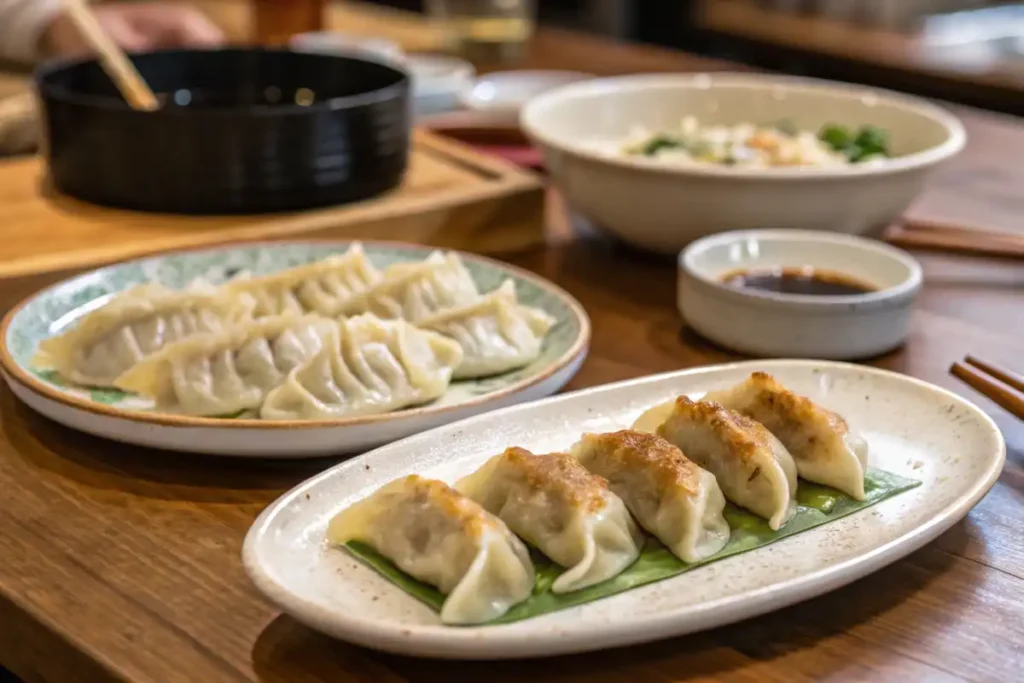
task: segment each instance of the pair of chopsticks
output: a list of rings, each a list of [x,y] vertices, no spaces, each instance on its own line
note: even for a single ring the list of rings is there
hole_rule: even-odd
[[[1024,420],[1024,376],[994,364],[968,356],[963,361],[954,363],[950,369],[950,373],[1019,418]]]
[[[67,14],[90,47],[97,53],[101,65],[120,91],[130,107],[140,110],[153,111],[159,108],[159,101],[123,51],[103,29],[85,0],[64,0],[63,4]]]
[[[882,237],[888,243],[906,248],[925,249],[948,252],[1018,259],[1024,258],[1024,236],[1012,233],[970,228],[916,220],[905,220],[888,228]]]

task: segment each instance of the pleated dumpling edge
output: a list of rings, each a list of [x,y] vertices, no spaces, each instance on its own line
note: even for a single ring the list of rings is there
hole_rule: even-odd
[[[260,410],[262,419],[279,420],[323,420],[385,413],[435,400],[444,394],[462,357],[462,350],[456,342],[434,332],[418,328],[403,320],[381,320],[370,313],[334,321],[334,328],[319,351],[289,373],[284,382],[269,392]]]
[[[464,358],[455,375],[456,379],[479,378],[503,373],[526,366],[540,355],[546,335],[557,323],[556,319],[545,311],[518,303],[514,280],[506,279],[497,289],[466,305],[446,309],[416,323],[421,327],[439,332],[457,341],[464,351]]]
[[[778,530],[796,513],[797,469],[792,457],[784,445],[761,424],[716,403],[703,401],[697,402],[682,396],[675,400],[667,417],[656,430],[657,434],[682,450],[688,458],[713,474],[727,499],[767,520],[771,529]]]
[[[294,314],[316,313],[329,317],[337,315],[347,301],[373,286],[382,279],[382,275],[369,259],[361,243],[355,241],[344,253],[332,255],[320,260],[260,276],[240,275],[222,285],[225,292],[250,296],[255,301],[255,316],[262,317],[289,313]]]
[[[858,500],[865,500],[864,478],[868,464],[868,446],[864,439],[850,430],[844,418],[807,398],[796,394],[785,387],[772,376],[763,372],[754,372],[744,381],[730,388],[711,392],[704,399],[713,400],[762,424],[784,444],[793,456],[800,476],[806,480],[835,488]]]
[[[474,502],[442,482],[408,474],[387,484],[369,496],[336,514],[328,523],[327,542],[338,547],[352,541],[364,542],[409,575],[435,587],[446,596],[439,615],[442,623],[460,625],[481,624],[500,617],[512,607],[530,597],[535,583],[535,571],[526,547],[501,521]]]
[[[402,262],[391,265],[385,270],[381,279],[371,287],[346,301],[338,311],[338,315],[349,316],[370,312],[383,319],[401,318],[414,323],[447,308],[469,304],[479,299],[480,295],[474,280],[458,253],[435,251],[421,262]]]
[[[622,500],[610,490],[605,479],[591,473],[571,455],[566,453],[534,454],[522,448],[512,447],[493,457],[477,470],[456,482],[455,488],[498,516],[511,530],[566,570],[552,582],[551,590],[555,593],[567,593],[594,585],[618,575],[638,558],[645,539]]]
[[[60,335],[41,341],[32,362],[34,367],[41,369],[54,369],[68,381],[87,386],[112,387],[120,376],[145,358],[176,342],[196,334],[221,332],[252,319],[254,303],[249,297],[227,295],[206,284],[196,284],[180,292],[158,283],[144,283],[131,288],[119,294],[106,304],[83,317],[74,327]]]
[[[314,314],[299,316],[288,314],[257,319],[221,332],[195,335],[167,346],[133,366],[115,381],[117,388],[153,399],[157,410],[201,417],[221,417],[259,408],[267,392],[284,381],[290,371],[318,351],[334,325],[334,321]]]

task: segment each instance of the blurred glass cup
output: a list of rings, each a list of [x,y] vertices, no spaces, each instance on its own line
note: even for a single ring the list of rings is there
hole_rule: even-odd
[[[535,27],[535,0],[427,0],[427,8],[432,18],[440,22],[443,29],[447,49],[476,64],[499,64],[523,59],[527,52],[527,46]]]

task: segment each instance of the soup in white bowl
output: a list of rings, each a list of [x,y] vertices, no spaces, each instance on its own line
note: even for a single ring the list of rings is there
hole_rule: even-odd
[[[569,201],[596,224],[634,245],[662,252],[676,252],[694,239],[721,231],[767,227],[786,227],[866,234],[893,221],[920,191],[929,170],[962,150],[967,136],[955,116],[923,99],[865,87],[783,76],[735,74],[701,74],[693,75],[643,75],[598,79],[566,86],[532,99],[522,111],[521,126],[544,153],[547,166]],[[733,141],[718,147],[748,154],[750,137],[782,122],[794,133],[801,150],[783,149],[775,159],[766,156],[745,164],[712,149],[711,158],[702,160],[688,142],[646,155],[643,138],[630,138],[638,129],[650,135],[647,145],[670,130],[677,138]],[[884,155],[852,148],[864,130],[882,134],[885,141]],[[808,136],[825,143],[829,131],[847,136],[825,146],[809,145]]]

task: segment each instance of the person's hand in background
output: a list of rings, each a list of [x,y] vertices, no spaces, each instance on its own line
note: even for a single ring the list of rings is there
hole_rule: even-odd
[[[99,23],[113,40],[127,51],[146,51],[164,48],[185,47],[205,48],[218,46],[224,43],[224,33],[200,11],[190,6],[173,2],[153,2],[149,3],[119,3],[93,6],[93,11]],[[40,46],[42,54],[49,56],[69,56],[87,52],[88,48],[70,19],[63,14],[58,14],[41,35]]]

